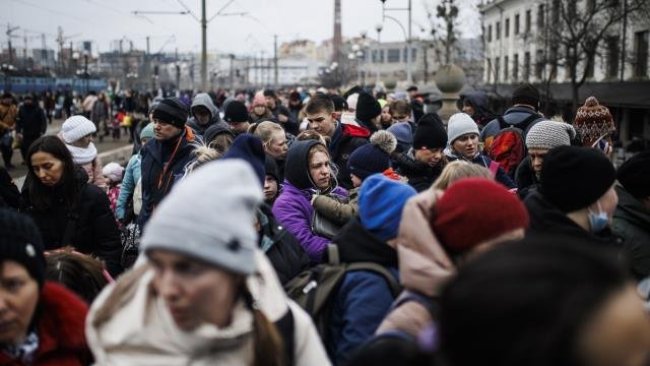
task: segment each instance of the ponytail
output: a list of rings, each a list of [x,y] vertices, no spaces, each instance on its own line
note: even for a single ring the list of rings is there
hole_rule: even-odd
[[[286,364],[286,360],[291,359],[291,355],[285,355],[284,341],[278,329],[257,306],[249,290],[244,283],[242,291],[246,305],[253,313],[254,360],[252,366],[282,366]]]

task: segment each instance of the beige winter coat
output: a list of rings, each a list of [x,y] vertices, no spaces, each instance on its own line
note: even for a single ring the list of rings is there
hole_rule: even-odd
[[[103,291],[94,303],[87,318],[86,328],[87,340],[96,360],[96,365],[139,365],[164,366],[193,365],[251,365],[253,352],[252,325],[253,319],[252,314],[243,303],[236,304],[231,325],[222,329],[206,323],[190,333],[177,328],[163,300],[152,293],[150,284],[153,278],[153,270],[144,267],[139,269],[146,271],[135,281],[131,291],[121,292],[123,296],[116,300],[120,305],[106,318],[102,308],[114,291],[117,284],[111,285]],[[262,252],[257,251],[258,274],[247,279],[249,289],[263,312],[272,321],[277,321],[291,308],[294,320],[295,365],[330,365],[329,360],[309,316],[295,303],[288,301],[270,264]],[[96,318],[108,319],[96,326]],[[128,274],[118,280],[117,285],[122,281]]]
[[[403,210],[398,237],[395,242],[398,258],[400,277],[402,284],[407,291],[413,291],[432,298],[438,295],[441,288],[455,272],[455,266],[430,228],[430,219],[433,206],[443,192],[428,189],[408,200]],[[376,333],[380,334],[390,330],[401,330],[416,337],[432,320],[429,312],[425,307],[414,301],[409,301],[396,308],[387,316],[379,327]]]

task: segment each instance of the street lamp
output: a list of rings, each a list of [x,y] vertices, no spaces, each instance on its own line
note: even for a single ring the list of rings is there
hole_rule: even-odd
[[[377,63],[381,63],[380,51],[381,53],[380,44],[380,35],[383,28],[383,27],[382,23],[378,23],[375,28],[377,33],[377,40],[376,55],[376,59]],[[380,81],[380,68],[378,64],[376,67],[376,86],[379,85]]]
[[[411,58],[412,50],[411,52],[412,26],[412,0],[408,0],[408,4],[407,8],[386,8],[386,0],[379,0],[382,4],[382,21],[387,18],[391,19],[397,23],[404,31],[404,28],[398,20],[385,14],[386,11],[408,11],[408,35],[405,34],[406,38],[407,48],[406,57],[407,79],[408,83],[412,84]]]

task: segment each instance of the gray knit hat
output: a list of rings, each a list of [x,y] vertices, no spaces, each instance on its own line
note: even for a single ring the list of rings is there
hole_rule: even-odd
[[[257,233],[254,227],[254,219],[257,206],[262,202],[263,194],[257,177],[247,162],[236,159],[230,159],[211,162],[203,166],[175,187],[157,209],[145,228],[141,243],[145,254],[154,249],[165,249],[195,258],[234,273],[247,275],[256,271],[254,256],[257,245]]]
[[[449,118],[448,125],[447,133],[448,137],[448,144],[452,145],[454,141],[463,135],[473,133],[478,135],[479,133],[478,125],[475,122],[470,116],[465,113],[456,113]]]
[[[528,149],[551,149],[560,146],[567,146],[571,144],[571,140],[575,138],[576,132],[573,126],[566,123],[547,120],[543,120],[533,125],[528,132],[526,138],[526,145]]]

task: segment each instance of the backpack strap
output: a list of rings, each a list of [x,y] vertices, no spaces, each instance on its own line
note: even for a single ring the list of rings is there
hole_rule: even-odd
[[[353,263],[348,265],[346,272],[359,270],[372,271],[377,273],[383,276],[389,286],[394,297],[398,296],[402,290],[400,285],[391,272],[383,266],[375,263],[369,262],[361,262],[359,263]]]
[[[540,120],[544,118],[539,115],[535,113],[533,113],[518,125],[522,126],[518,128],[522,129],[521,130],[524,137],[525,137],[528,131],[535,121]]]
[[[290,306],[288,306],[287,311],[281,318],[274,323],[278,331],[282,335],[283,341],[283,345],[285,357],[285,366],[291,366],[295,365],[295,322],[293,314]]]
[[[505,121],[503,117],[504,116],[498,116],[497,119],[499,126],[499,130],[505,129],[506,128],[510,126],[505,122]]]

